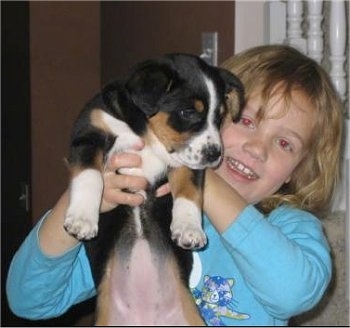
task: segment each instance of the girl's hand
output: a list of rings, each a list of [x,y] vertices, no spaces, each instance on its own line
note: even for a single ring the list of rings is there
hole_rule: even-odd
[[[162,185],[156,190],[156,197],[161,197],[169,193],[170,193],[170,188],[169,183],[166,183]]]
[[[100,212],[105,212],[110,211],[120,204],[124,204],[132,206],[137,206],[143,203],[144,199],[142,195],[136,192],[141,190],[145,190],[147,186],[147,181],[144,177],[118,174],[117,171],[122,168],[127,168],[140,167],[142,163],[140,156],[134,153],[117,153],[111,156],[107,164],[107,168],[104,174],[104,188]]]

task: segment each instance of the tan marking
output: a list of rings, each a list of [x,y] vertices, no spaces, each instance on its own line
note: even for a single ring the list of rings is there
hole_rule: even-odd
[[[190,326],[206,326],[206,325],[199,313],[199,311],[195,303],[194,302],[192,294],[189,291],[182,283],[179,287],[180,291],[180,296],[184,313],[184,316]]]
[[[178,167],[180,168],[175,168],[170,171],[168,175],[169,185],[170,183],[170,189],[174,199],[181,197],[191,200],[197,205],[201,210],[203,201],[202,188],[194,185],[192,181],[193,172],[189,168],[185,167]]]
[[[98,295],[96,313],[96,317],[95,326],[107,326],[109,322],[110,314],[111,299],[110,295],[111,291],[110,282],[110,278],[111,266],[113,265],[112,260],[115,255],[113,251],[111,256],[110,256],[106,266],[105,272],[101,282],[98,288]]]
[[[80,174],[85,168],[78,165],[74,165],[73,167],[72,164],[69,168],[71,179],[72,179]]]
[[[185,144],[189,137],[189,133],[180,133],[176,131],[169,126],[167,122],[169,117],[169,114],[163,112],[159,112],[155,115],[149,119],[149,127],[158,138],[163,144],[169,152],[177,149],[181,146]]]
[[[205,108],[203,101],[200,100],[198,99],[194,101],[194,108],[195,108],[197,112],[203,112]]]
[[[239,91],[235,89],[234,89],[225,95],[226,105],[233,120],[237,119],[240,113],[240,109],[244,105],[240,103],[240,98]]]
[[[106,123],[103,118],[104,111],[102,109],[96,108],[92,110],[90,114],[90,121],[91,125],[100,129],[108,133],[109,133],[113,134],[110,128]]]
[[[176,285],[177,290],[179,294],[183,315],[189,326],[205,326],[205,323],[199,313],[199,310],[195,303],[192,295],[188,288],[182,280],[180,276],[180,271],[177,263],[174,258],[171,258],[169,262],[170,262],[170,266],[172,271],[175,275]]]
[[[99,170],[101,172],[103,171],[104,163],[104,158],[103,151],[99,149],[94,159],[94,162],[92,168]]]

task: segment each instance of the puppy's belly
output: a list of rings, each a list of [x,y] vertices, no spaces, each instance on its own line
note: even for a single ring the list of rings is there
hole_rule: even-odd
[[[110,283],[110,309],[108,317],[109,325],[184,325],[188,324],[184,316],[183,309],[183,297],[184,289],[181,283],[178,271],[174,262],[168,258],[152,252],[148,242],[144,239],[139,239],[136,240],[130,255],[127,260],[116,256],[112,262],[109,273]]]

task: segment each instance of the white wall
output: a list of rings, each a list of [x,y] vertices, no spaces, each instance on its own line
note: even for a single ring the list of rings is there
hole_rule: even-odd
[[[235,53],[240,52],[248,48],[264,44],[264,1],[249,1],[240,0],[236,1],[235,14]]]

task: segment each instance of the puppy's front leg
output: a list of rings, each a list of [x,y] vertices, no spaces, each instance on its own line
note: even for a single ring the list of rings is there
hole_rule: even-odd
[[[103,181],[102,174],[105,164],[109,157],[114,152],[119,152],[128,149],[134,145],[141,145],[142,141],[140,137],[133,132],[125,122],[114,117],[98,108],[95,108],[83,115],[75,124],[70,150],[70,155],[68,160],[72,178],[70,188],[70,203],[66,215],[64,226],[67,231],[79,239],[90,239],[96,236],[98,231],[98,225],[99,211],[103,190]]]
[[[72,180],[70,190],[70,203],[66,215],[64,226],[69,233],[77,237],[77,239],[90,239],[96,236],[97,232],[99,208],[100,206],[101,198],[103,187],[103,182],[101,174],[98,170],[91,168],[80,171]]]
[[[200,170],[192,170],[186,167],[181,167],[171,170],[168,176],[170,187],[174,201],[173,204],[171,229],[172,239],[176,241],[179,246],[186,249],[193,249],[202,248],[207,242],[205,233],[203,232],[202,225],[203,184],[204,175],[204,171]]]
[[[98,222],[99,210],[103,189],[103,183],[102,172],[104,164],[104,148],[106,148],[106,143],[112,144],[114,137],[105,135],[102,131],[95,130],[91,128],[92,132],[88,130],[74,137],[71,147],[71,153],[68,160],[71,175],[70,192],[70,199],[69,206],[67,210],[64,225],[65,230],[79,239],[90,239],[96,236],[98,228]]]

